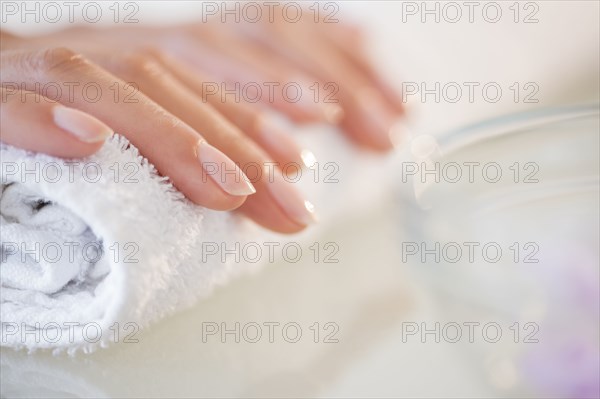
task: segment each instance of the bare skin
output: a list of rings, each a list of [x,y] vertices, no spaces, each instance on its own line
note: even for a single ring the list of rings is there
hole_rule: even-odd
[[[239,210],[259,224],[274,231],[292,233],[302,230],[314,220],[313,209],[294,185],[284,180],[279,166],[293,162],[300,165],[311,162],[311,152],[301,148],[272,121],[269,109],[282,113],[297,123],[327,123],[339,125],[342,131],[358,145],[379,152],[391,150],[390,131],[403,113],[401,101],[374,71],[363,52],[360,33],[354,27],[316,23],[311,20],[293,24],[278,21],[260,24],[219,24],[187,25],[163,28],[125,27],[110,30],[75,28],[40,37],[22,38],[3,32],[1,42],[2,94],[0,135],[3,142],[29,150],[66,158],[85,157],[97,151],[114,131],[124,135],[188,198],[195,203],[216,210]],[[270,97],[266,86],[257,102],[222,94],[222,82],[227,82],[226,88],[234,88],[234,83],[258,85],[268,82],[276,88]],[[79,88],[91,83],[109,94],[92,103],[80,90],[66,90],[70,85]],[[291,82],[302,89],[302,100],[295,102],[285,98],[280,88]],[[37,101],[26,92],[36,92],[39,100],[43,85],[64,87],[59,95]],[[222,165],[224,170],[215,171],[206,179],[208,163]],[[267,174],[246,165],[269,165]],[[319,89],[319,98],[314,99],[315,87]],[[121,95],[113,96],[117,87]]]

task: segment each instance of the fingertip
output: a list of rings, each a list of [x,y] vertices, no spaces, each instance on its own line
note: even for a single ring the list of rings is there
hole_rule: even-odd
[[[309,225],[300,224],[284,216],[280,218],[269,218],[262,216],[256,214],[244,206],[236,211],[241,213],[248,217],[262,227],[275,232],[289,235],[298,233],[306,229]]]
[[[197,205],[214,210],[221,211],[232,211],[242,206],[246,201],[248,197],[247,195],[232,195],[224,191],[211,180],[208,180],[203,183],[196,183],[190,184],[182,183],[175,178],[174,184],[179,187],[180,191],[192,202]]]
[[[301,225],[293,223],[289,223],[289,224],[282,225],[275,228],[270,228],[273,230],[279,233],[289,235],[298,233],[304,230],[309,226],[305,225]]]
[[[113,130],[108,126],[93,116],[80,110],[63,106],[59,104],[55,104],[51,110],[55,125],[84,143],[93,144],[102,143],[114,134]]]
[[[100,150],[103,146],[105,142],[97,142],[95,143],[76,143],[72,145],[68,146],[62,146],[58,148],[54,149],[50,155],[54,155],[63,158],[83,158],[91,156]]]
[[[222,211],[232,211],[242,206],[246,201],[248,197],[246,196],[235,196],[227,195],[227,198],[225,200],[214,203],[211,207],[211,209]]]
[[[333,125],[337,125],[343,120],[345,113],[344,109],[336,103],[326,103],[323,107],[323,116],[325,121]]]

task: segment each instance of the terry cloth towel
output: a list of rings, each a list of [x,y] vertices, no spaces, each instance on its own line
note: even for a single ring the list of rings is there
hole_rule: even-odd
[[[282,245],[292,241],[299,242],[316,233],[314,227],[297,236],[283,236],[266,231],[238,214],[206,210],[187,201],[123,136],[115,135],[94,155],[84,160],[68,161],[29,152],[1,144],[0,220],[1,226],[1,306],[2,346],[33,349],[42,348],[89,352],[113,342],[115,327],[123,334],[134,329],[142,328],[172,313],[187,308],[239,273],[257,269],[269,260],[267,256],[224,256],[223,248],[243,247],[247,243],[277,242]],[[316,149],[318,173],[305,171],[299,187],[316,206],[322,220],[321,227],[372,205],[387,189],[381,170],[394,158],[378,159],[355,148],[337,133],[323,129],[301,138],[306,147]]]

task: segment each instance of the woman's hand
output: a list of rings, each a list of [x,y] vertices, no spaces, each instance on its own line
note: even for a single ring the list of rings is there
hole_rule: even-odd
[[[25,39],[3,34],[1,54],[2,72],[2,141],[27,149],[64,157],[81,157],[93,153],[114,130],[124,135],[193,202],[212,209],[225,210],[237,208],[261,225],[276,231],[289,233],[299,231],[315,220],[312,207],[292,184],[284,180],[280,166],[292,163],[309,165],[315,159],[309,151],[302,149],[271,120],[265,106],[284,113],[295,121],[340,123],[346,133],[360,144],[378,150],[390,149],[389,133],[402,110],[400,102],[379,80],[364,60],[339,40],[344,34],[357,34],[350,28],[346,32],[328,27],[305,23],[292,26],[280,23],[252,26],[214,24],[165,28],[120,28],[108,31],[76,28],[40,38]],[[291,83],[302,88],[304,100],[290,102],[281,90],[274,90],[258,104],[220,91],[235,88],[234,82],[261,84],[267,82],[274,88]],[[54,85],[61,87],[60,95],[37,102],[31,93]],[[101,87],[102,98],[89,102],[81,88],[91,85]],[[312,99],[318,86],[320,98]],[[333,102],[322,102],[327,94]],[[332,92],[326,93],[327,83]]]

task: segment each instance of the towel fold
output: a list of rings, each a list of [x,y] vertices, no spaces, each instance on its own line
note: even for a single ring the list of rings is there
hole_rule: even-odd
[[[276,248],[291,242],[299,244],[315,233],[315,228],[296,236],[284,236],[265,231],[236,213],[211,211],[193,204],[183,197],[124,137],[115,135],[94,155],[84,160],[67,161],[40,154],[35,154],[2,144],[0,148],[2,159],[0,194],[1,252],[1,306],[2,346],[36,348],[88,352],[109,344],[172,313],[187,308],[240,273],[255,270],[272,260],[263,253],[257,256],[257,249],[269,250],[262,244],[269,243]],[[387,191],[385,180],[379,172],[389,162],[361,152],[330,130],[304,137],[305,144],[313,147],[322,161],[320,177],[308,171],[298,184],[320,211],[324,225],[364,207],[372,206],[372,201]],[[329,161],[328,171],[337,171],[333,179],[323,179],[323,165]],[[250,243],[251,256],[239,256],[241,249]]]

